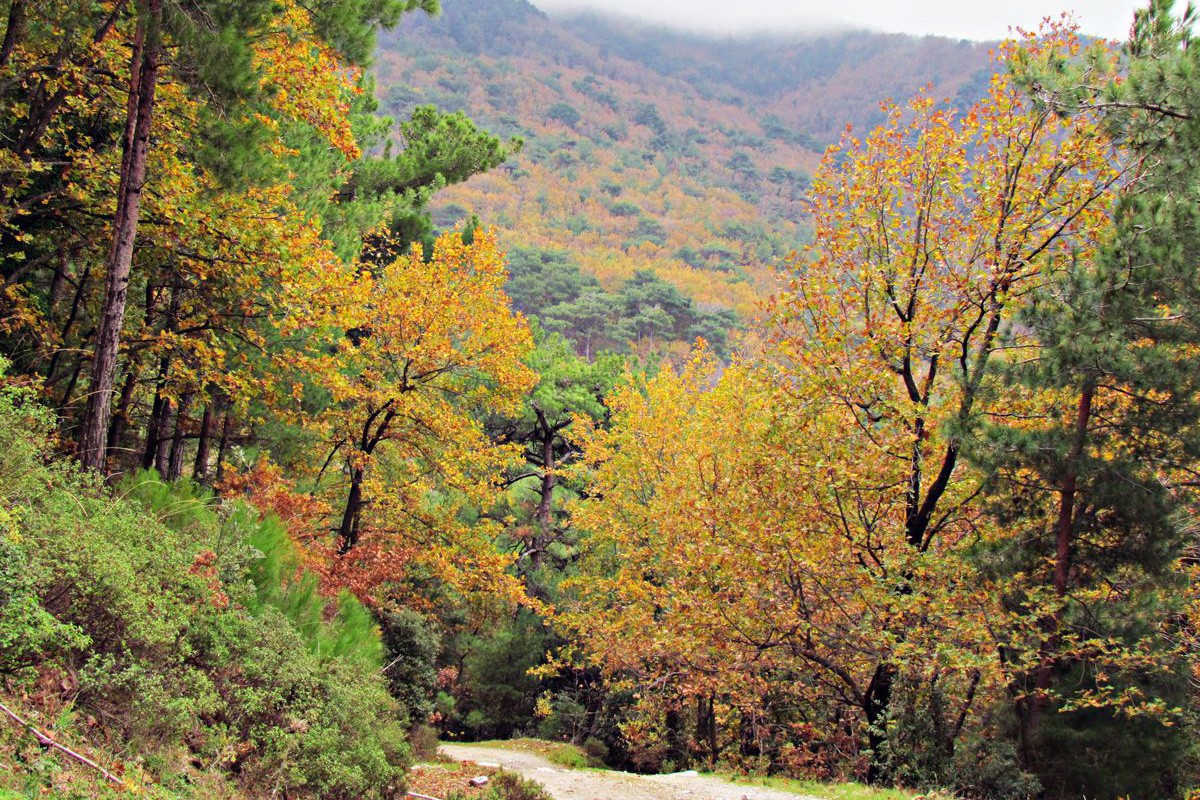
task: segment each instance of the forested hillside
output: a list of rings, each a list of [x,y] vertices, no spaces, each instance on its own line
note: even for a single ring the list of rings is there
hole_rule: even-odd
[[[1193,800],[1200,792],[1200,281],[1200,57],[1193,11],[1158,0],[1138,12],[1128,43],[1085,41],[1062,20],[997,47],[848,33],[805,39],[713,40],[597,18],[550,19],[519,1],[451,2],[439,20],[435,0],[7,0],[0,7],[0,799],[339,800],[547,800],[540,787],[503,772],[481,788],[436,765],[438,740],[509,739],[566,767],[614,767],[653,775],[590,785],[725,787],[715,778],[669,785],[658,774],[693,768],[791,786],[807,796],[987,800]]]
[[[467,111],[490,131],[523,137],[524,149],[502,167],[445,192],[434,205],[436,221],[448,225],[473,213],[498,229],[519,275],[529,259],[559,252],[611,291],[640,271],[651,270],[710,311],[734,312],[742,322],[755,316],[755,304],[772,291],[774,271],[784,256],[809,238],[812,229],[803,202],[821,154],[851,125],[862,133],[882,121],[881,100],[906,97],[927,84],[934,95],[971,102],[983,91],[992,68],[985,44],[844,32],[818,37],[706,38],[599,17],[548,17],[524,0],[450,0],[436,19],[412,17],[384,38],[375,71],[383,109],[403,116],[420,103]],[[595,328],[596,302],[558,308],[550,315],[563,331]],[[638,342],[655,326],[648,319],[631,337]],[[719,319],[706,326],[710,335],[730,322]],[[619,303],[609,316],[629,319]],[[622,345],[626,337],[618,332],[608,344]]]

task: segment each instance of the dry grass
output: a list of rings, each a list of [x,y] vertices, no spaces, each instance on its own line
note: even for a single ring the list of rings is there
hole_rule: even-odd
[[[471,778],[482,775],[491,776],[498,771],[493,767],[482,767],[470,761],[445,763],[426,763],[414,765],[408,774],[407,781],[408,791],[441,798],[456,792],[465,797],[472,797],[483,794],[487,791],[487,787],[472,787],[469,782]]]

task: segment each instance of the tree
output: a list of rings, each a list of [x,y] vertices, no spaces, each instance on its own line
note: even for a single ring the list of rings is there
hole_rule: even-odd
[[[1108,191],[1120,176],[1110,163],[1110,147],[1093,114],[1065,120],[1025,99],[1008,76],[994,76],[986,99],[960,117],[920,95],[907,111],[891,106],[888,122],[861,143],[850,139],[837,169],[829,159],[813,186],[816,241],[775,308],[786,384],[794,386],[797,402],[820,404],[855,435],[854,455],[843,452],[835,459],[826,501],[830,518],[841,521],[851,550],[867,557],[875,577],[896,587],[898,607],[879,621],[889,631],[923,589],[912,560],[957,550],[976,524],[979,477],[963,475],[959,456],[984,407],[1000,334],[1026,292],[1057,270],[1069,255],[1086,258],[1094,250],[1106,219]],[[874,752],[886,745],[883,732],[900,663],[885,651],[861,696]],[[1073,48],[1062,39],[1025,44],[1033,54]],[[1014,43],[1004,51],[1009,59],[1020,50]],[[858,464],[873,465],[864,476]]]
[[[177,4],[171,0],[139,0],[134,4],[137,19],[128,74],[128,99],[111,248],[105,263],[105,289],[92,363],[87,407],[79,433],[80,460],[89,468],[103,471],[118,350],[121,336],[155,119],[155,104],[163,55],[168,44],[175,44],[173,70],[189,82],[220,117],[226,106],[250,99],[261,87],[252,43],[256,34],[286,19],[289,6],[257,0],[251,3],[214,0],[204,3]],[[430,0],[386,0],[368,5],[351,0],[323,5],[312,17],[313,32],[324,37],[349,63],[367,58],[375,25],[395,22],[402,11],[418,7],[435,10]]]
[[[594,361],[577,355],[570,342],[559,334],[539,333],[536,348],[528,355],[526,363],[539,379],[521,405],[520,415],[489,420],[487,426],[497,441],[522,445],[522,463],[512,469],[506,483],[514,491],[528,481],[537,481],[533,493],[535,500],[528,533],[520,536],[520,567],[531,595],[545,597],[548,589],[537,574],[546,560],[567,545],[570,531],[564,521],[563,497],[570,496],[563,480],[580,453],[573,429],[581,418],[601,425],[609,414],[603,401],[614,386],[623,367],[623,359],[611,353],[601,354]]]
[[[349,482],[337,535],[339,552],[346,554],[360,542],[370,486],[367,480],[382,448],[393,451],[389,457],[401,472],[389,493],[401,493],[388,499],[391,504],[419,509],[431,475],[463,489],[479,482],[488,469],[503,461],[503,455],[487,456],[486,438],[471,412],[500,412],[513,408],[534,377],[520,361],[532,343],[523,318],[512,313],[502,288],[506,275],[492,235],[479,231],[468,246],[460,233],[440,236],[427,263],[419,253],[409,253],[373,273],[363,272],[357,279],[358,303],[338,310],[346,333],[333,354],[315,354],[305,362],[307,372],[318,377],[333,402],[318,424],[327,429],[332,445],[326,464],[340,453]],[[301,318],[294,323],[302,329],[310,324]]]
[[[997,475],[989,494],[996,514],[1023,535],[988,558],[1017,576],[1005,600],[1011,612],[1038,621],[1028,636],[1015,639],[1005,654],[1013,672],[1021,748],[1025,762],[1061,790],[1152,796],[1177,792],[1171,784],[1186,733],[1175,733],[1173,714],[1183,698],[1188,654],[1180,645],[1186,568],[1180,560],[1191,542],[1187,515],[1200,445],[1195,426],[1200,417],[1193,357],[1200,333],[1195,268],[1200,253],[1194,144],[1200,140],[1189,11],[1176,20],[1170,2],[1155,2],[1139,12],[1121,63],[1099,48],[1070,59],[1021,59],[1016,75],[1048,107],[1066,114],[1097,114],[1138,170],[1114,211],[1112,236],[1092,259],[1075,258],[1033,295],[1020,317],[1020,330],[1030,335],[1005,376],[1029,398],[1022,415],[993,418],[976,458]],[[1059,744],[1064,730],[1105,756],[1109,766],[1101,780],[1078,763],[1078,754]],[[1148,745],[1132,755],[1127,748],[1131,729]]]

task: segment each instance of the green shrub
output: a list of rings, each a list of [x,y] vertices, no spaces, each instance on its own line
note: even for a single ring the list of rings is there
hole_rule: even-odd
[[[471,800],[552,800],[541,785],[534,781],[525,779],[514,773],[504,771],[500,771],[492,775],[485,792],[471,795]],[[450,794],[445,800],[467,800],[467,794],[456,792]]]
[[[151,472],[133,475],[111,492],[64,460],[52,458],[48,419],[24,390],[0,387],[0,576],[0,670],[15,695],[37,687],[52,729],[73,731],[72,738],[95,737],[94,744],[128,742],[119,759],[148,781],[182,786],[180,796],[190,796],[197,769],[241,785],[247,794],[331,798],[385,798],[399,793],[409,753],[402,719],[381,674],[383,643],[371,613],[349,595],[328,601],[312,575],[297,576],[298,557],[281,524],[244,505],[219,508],[207,491],[189,481],[167,484]],[[4,786],[39,795],[62,782],[55,776],[67,768],[53,755],[21,745],[5,750]],[[60,685],[63,695],[51,698],[45,687]]]
[[[392,696],[398,701],[403,715],[411,724],[418,727],[425,722],[434,710],[434,698],[437,674],[435,662],[441,645],[440,637],[433,625],[417,612],[404,609],[386,615],[382,623],[385,666],[385,672]],[[436,750],[436,733],[434,744],[432,750]]]

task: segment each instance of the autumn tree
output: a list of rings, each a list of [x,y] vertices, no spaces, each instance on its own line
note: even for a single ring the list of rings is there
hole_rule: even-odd
[[[523,318],[512,313],[502,289],[506,274],[492,235],[478,231],[470,245],[459,232],[440,237],[428,262],[416,251],[374,271],[363,271],[356,279],[356,304],[340,310],[345,332],[332,355],[316,355],[305,363],[329,393],[332,405],[317,423],[328,426],[331,445],[326,464],[336,458],[344,465],[349,481],[337,534],[340,552],[347,553],[359,543],[370,490],[379,485],[367,482],[383,449],[401,474],[389,493],[400,492],[416,510],[431,475],[459,488],[475,484],[499,456],[488,457],[486,436],[473,413],[513,409],[534,377],[520,360],[532,343]]]
[[[698,367],[672,387],[671,379],[615,398],[615,430],[588,443],[594,494],[578,513],[601,558],[590,573],[577,633],[614,671],[627,670],[651,682],[674,674],[683,694],[736,708],[786,674],[806,675],[800,695],[850,710],[871,754],[870,778],[906,777],[897,693],[921,697],[930,751],[949,759],[981,693],[998,691],[1004,679],[992,660],[991,587],[979,579],[966,551],[978,537],[1001,535],[986,522],[978,499],[983,477],[963,462],[962,452],[984,412],[1010,401],[996,387],[997,352],[1023,298],[1077,255],[1094,252],[1107,217],[1109,192],[1120,176],[1111,165],[1111,146],[1092,115],[1065,119],[1028,101],[1005,74],[999,74],[984,101],[960,116],[919,95],[907,108],[888,106],[888,122],[861,142],[849,137],[814,179],[815,243],[793,263],[789,286],[772,307],[776,336],[757,368],[727,371],[710,392]],[[629,646],[631,630],[656,630],[646,648]],[[1026,44],[1039,52],[1072,46],[1068,40]],[[764,496],[725,501],[755,490]]]
[[[849,559],[861,558],[874,578],[894,586],[898,608],[879,617],[881,629],[899,640],[909,633],[893,627],[925,590],[917,564],[960,549],[977,531],[979,479],[960,464],[962,449],[990,401],[988,390],[1001,338],[1024,295],[1073,258],[1090,258],[1107,218],[1108,192],[1120,176],[1111,164],[1111,149],[1093,114],[1066,119],[1026,99],[1006,74],[995,75],[986,99],[963,115],[939,109],[931,99],[920,95],[906,110],[891,106],[888,123],[862,141],[847,140],[836,169],[830,160],[814,181],[815,244],[795,265],[789,290],[775,303],[784,382],[799,403],[821,405],[852,437],[835,453],[813,455],[831,464],[825,501],[830,521],[842,529]],[[862,695],[862,708],[877,758],[886,743],[884,730],[901,664],[885,650]],[[1024,48],[1035,54],[1074,49],[1073,40],[1030,41]],[[1002,52],[1008,60],[1022,50],[1012,43]]]
[[[103,470],[114,380],[147,171],[155,122],[155,106],[159,79],[170,44],[173,74],[193,85],[197,95],[214,106],[213,111],[218,118],[227,112],[226,106],[249,100],[262,86],[254,59],[253,37],[286,20],[287,6],[268,2],[247,3],[218,0],[203,4],[177,4],[168,0],[140,0],[133,4],[136,18],[128,76],[127,104],[111,246],[105,265],[105,288],[92,362],[87,407],[80,426],[79,447],[81,461],[90,468]],[[373,42],[372,33],[377,24],[394,24],[402,12],[419,6],[431,11],[436,7],[428,0],[390,0],[381,4],[327,3],[312,15],[312,30],[337,50],[349,64],[366,60]],[[112,14],[121,13],[122,2]]]

